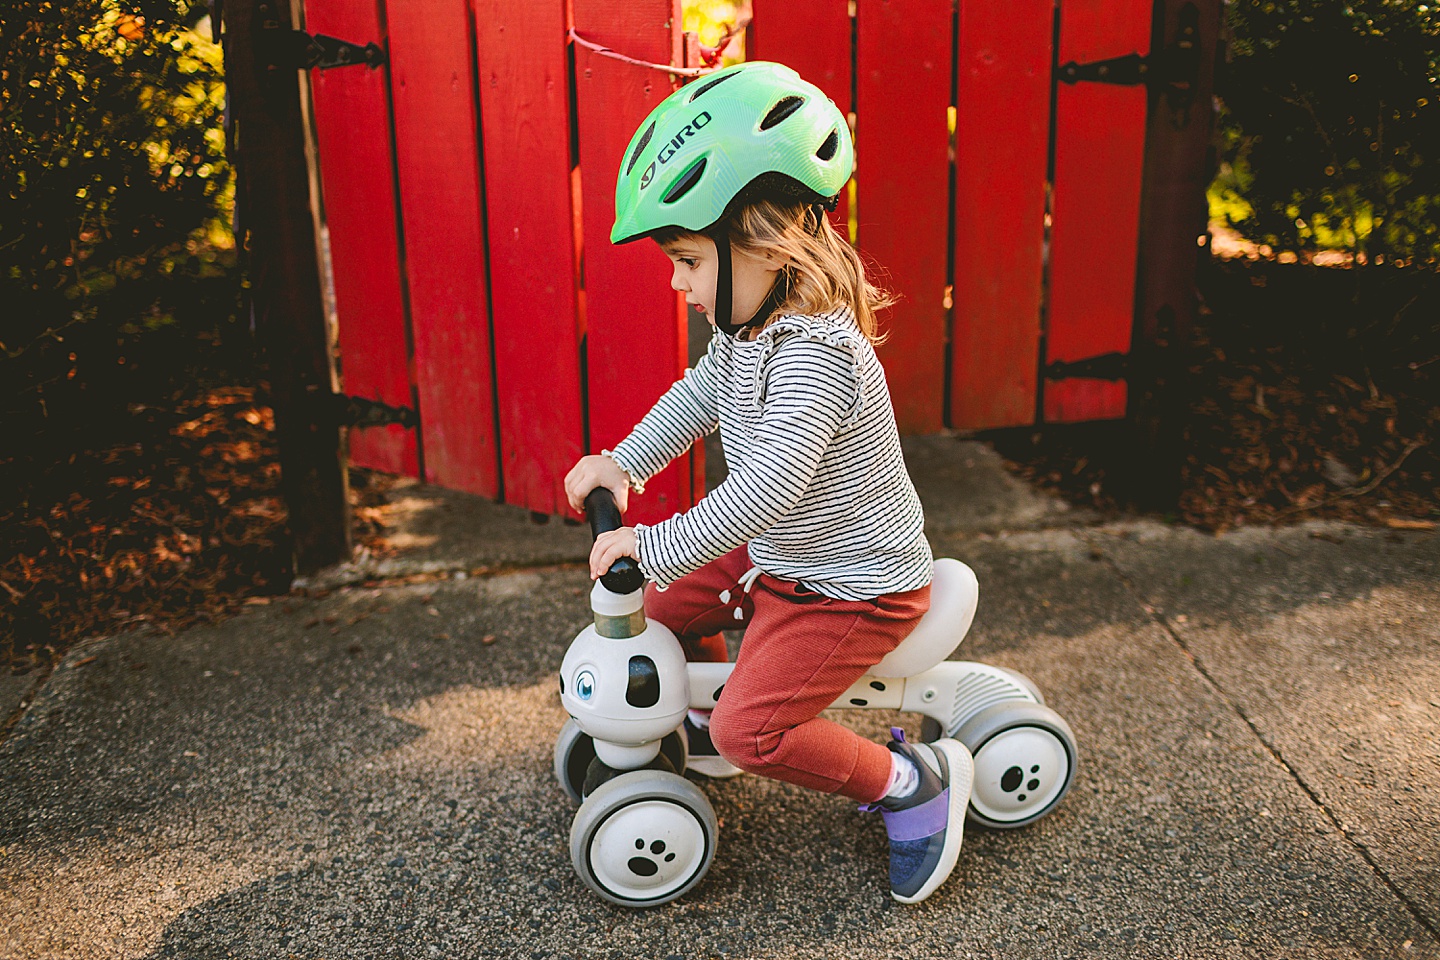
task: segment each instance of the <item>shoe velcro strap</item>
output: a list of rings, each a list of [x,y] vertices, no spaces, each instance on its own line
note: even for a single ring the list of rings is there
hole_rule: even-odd
[[[881,810],[890,841],[907,841],[925,839],[946,829],[949,821],[949,787],[939,794],[920,805],[897,811]]]

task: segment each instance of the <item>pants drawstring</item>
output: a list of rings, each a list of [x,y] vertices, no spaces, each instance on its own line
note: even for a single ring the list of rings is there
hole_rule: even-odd
[[[743,588],[743,593],[748,595],[756,581],[763,571],[757,566],[753,566],[737,579],[736,588]],[[736,607],[734,611],[734,620],[744,620],[743,605],[743,597],[736,597]],[[732,597],[732,593],[729,589],[719,592],[719,598],[722,604],[728,604]]]

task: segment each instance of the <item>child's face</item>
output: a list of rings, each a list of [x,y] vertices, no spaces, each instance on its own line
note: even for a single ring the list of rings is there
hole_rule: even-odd
[[[718,269],[718,257],[714,241],[708,235],[688,234],[660,246],[673,264],[672,288],[685,294],[686,302],[699,308],[713,327]],[[732,319],[738,322],[746,321],[757,312],[775,283],[780,264],[768,258],[759,258],[743,253],[732,246]]]

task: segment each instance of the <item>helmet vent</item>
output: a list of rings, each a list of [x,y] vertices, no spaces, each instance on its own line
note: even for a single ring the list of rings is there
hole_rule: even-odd
[[[823,161],[829,161],[834,157],[838,147],[838,129],[831,131],[829,135],[816,151],[815,156]]]
[[[717,85],[738,75],[740,71],[730,72],[710,80],[697,88],[688,98],[687,102],[692,102]]]
[[[688,193],[700,180],[703,175],[707,162],[706,158],[702,158],[682,174],[670,187],[662,198],[662,203],[669,204],[676,202]]]
[[[627,176],[631,173],[638,159],[652,138],[656,124],[653,120],[645,131],[632,154],[625,171]]]
[[[787,96],[778,101],[770,110],[760,124],[760,130],[767,130],[779,124],[803,106],[806,98],[798,96]]]

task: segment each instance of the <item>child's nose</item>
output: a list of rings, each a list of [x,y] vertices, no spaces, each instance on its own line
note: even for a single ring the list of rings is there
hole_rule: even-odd
[[[682,277],[680,269],[677,265],[672,272],[672,279],[671,283],[672,289],[681,292],[688,292],[688,285]]]

